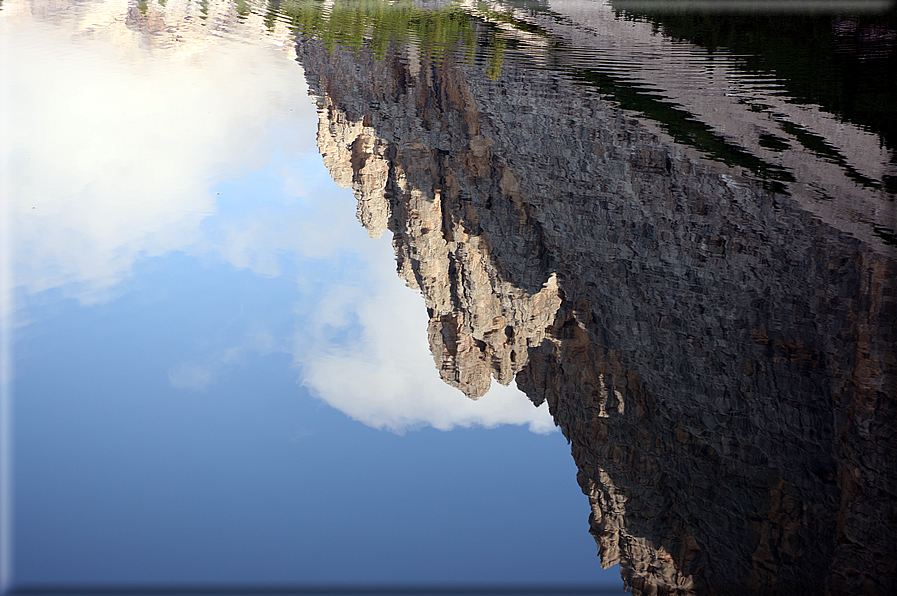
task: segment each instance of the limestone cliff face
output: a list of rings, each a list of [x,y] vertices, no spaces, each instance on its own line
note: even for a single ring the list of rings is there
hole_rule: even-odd
[[[360,220],[373,235],[392,230],[400,275],[423,294],[430,314],[430,343],[441,377],[474,398],[487,390],[491,376],[505,383],[514,378],[535,403],[546,402],[571,445],[581,487],[592,505],[591,526],[604,566],[619,564],[624,580],[637,594],[826,593],[892,593],[897,571],[895,401],[897,318],[897,268],[890,254],[812,216],[795,199],[766,191],[761,183],[664,140],[640,120],[548,70],[528,69],[508,57],[496,82],[475,67],[435,63],[399,51],[378,62],[364,52],[324,50],[317,42],[299,40],[296,49],[320,108],[319,147],[336,181],[356,190]]]
[[[494,256],[495,251],[489,239],[479,231],[473,210],[461,217],[451,207],[471,201],[462,192],[519,192],[510,170],[502,169],[501,178],[486,185],[482,175],[470,181],[464,167],[450,167],[430,140],[414,135],[409,142],[391,143],[379,138],[368,117],[360,112],[345,111],[328,95],[317,98],[320,118],[318,146],[336,183],[353,189],[358,199],[358,218],[372,237],[378,237],[388,228],[393,231],[400,275],[408,285],[423,292],[430,317],[428,333],[433,356],[442,379],[474,399],[488,392],[492,378],[507,386],[526,363],[529,350],[541,345],[561,303],[555,274],[527,274],[510,279]],[[485,138],[476,135],[453,153],[467,164],[491,174],[491,151]],[[507,209],[509,216],[519,220],[509,225],[525,228],[528,219],[521,204]],[[439,180],[445,183],[434,186],[432,180]]]

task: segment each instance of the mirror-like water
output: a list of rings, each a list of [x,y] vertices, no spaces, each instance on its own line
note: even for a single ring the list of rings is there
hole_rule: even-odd
[[[12,586],[275,585],[577,587],[648,594],[891,594],[897,570],[895,396],[897,309],[894,11],[885,4],[758,6],[586,1],[303,0],[272,2],[3,2],[4,88],[4,576]]]

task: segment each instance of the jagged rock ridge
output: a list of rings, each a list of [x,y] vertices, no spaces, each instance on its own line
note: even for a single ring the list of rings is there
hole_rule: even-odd
[[[441,377],[471,396],[482,395],[493,377],[504,383],[513,377],[536,404],[546,401],[572,447],[580,484],[592,504],[591,528],[605,566],[619,564],[626,583],[638,594],[823,593],[891,593],[895,574],[895,368],[897,268],[892,257],[809,215],[800,205],[721,165],[702,162],[680,147],[667,143],[630,114],[545,70],[533,70],[507,59],[500,81],[493,81],[475,68],[394,53],[379,62],[363,52],[325,51],[319,43],[299,39],[296,50],[320,107],[319,145],[334,178],[359,196],[359,218],[373,235],[392,230],[400,275],[423,294],[431,317],[429,338]]]
[[[358,218],[372,237],[378,237],[389,227],[394,233],[394,241],[399,261],[399,274],[410,287],[421,290],[426,299],[430,319],[428,334],[433,355],[442,379],[474,399],[488,392],[492,378],[507,386],[526,363],[528,350],[541,344],[561,304],[555,275],[549,272],[537,277],[523,275],[523,288],[497,269],[500,265],[492,258],[493,247],[478,230],[474,219],[458,216],[443,206],[464,203],[462,184],[471,184],[471,180],[458,181],[455,176],[465,170],[452,167],[419,138],[401,146],[383,141],[365,121],[370,118],[357,113],[347,114],[334,105],[332,97],[319,97],[319,148],[336,183],[353,189],[358,199]],[[464,154],[465,166],[471,165],[481,174],[492,174],[487,156],[492,156],[484,137],[475,135],[459,152]],[[519,193],[512,172],[504,168],[497,183],[479,174],[473,184],[481,189],[491,183],[497,193]],[[525,210],[512,206],[513,217],[520,218],[519,226],[526,226]],[[425,183],[425,178],[445,181],[437,187]],[[402,164],[414,164],[410,175]]]

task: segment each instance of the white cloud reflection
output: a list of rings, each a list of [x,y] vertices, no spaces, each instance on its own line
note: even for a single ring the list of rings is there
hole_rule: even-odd
[[[169,53],[161,57],[101,34],[77,38],[20,17],[13,26],[4,27],[4,50],[16,53],[3,78],[9,135],[2,157],[11,195],[4,202],[4,216],[12,231],[14,284],[28,296],[54,288],[88,306],[113,299],[139,260],[180,250],[188,254],[219,259],[269,277],[282,274],[282,261],[337,260],[349,252],[363,265],[350,269],[351,281],[336,278],[339,267],[325,280],[298,279],[304,302],[297,305],[297,330],[291,338],[288,330],[247,330],[245,344],[219,348],[214,356],[181,363],[168,370],[168,380],[175,389],[207,391],[223,367],[237,365],[250,353],[289,352],[302,374],[301,383],[322,400],[362,423],[396,432],[427,425],[442,429],[464,426],[528,425],[535,433],[555,430],[545,405],[537,410],[517,389],[497,386],[476,403],[441,382],[427,345],[425,308],[420,295],[402,286],[388,240],[372,241],[354,218],[354,199],[331,181],[314,145],[317,118],[298,65],[284,58],[282,49],[218,39],[203,49],[194,44],[188,54]],[[255,197],[246,189],[240,217],[222,217],[221,184],[263,168],[272,168],[281,186],[269,195]]]
[[[387,239],[365,239],[372,244],[368,254],[370,276],[361,287],[358,283],[334,285],[329,296],[314,305],[306,318],[307,326],[297,332],[294,355],[303,372],[304,384],[325,401],[353,418],[370,426],[401,432],[406,429],[429,425],[442,430],[476,425],[489,427],[505,424],[528,425],[531,431],[539,433],[553,432],[555,427],[545,403],[537,409],[516,386],[504,387],[494,382],[490,391],[476,402],[440,380],[427,341],[427,316],[421,296],[403,285],[396,273],[392,250]]]
[[[168,375],[169,381],[173,387],[180,389],[203,390],[212,382],[213,373],[210,367],[193,364],[182,364],[169,371]]]
[[[8,90],[9,137],[6,158],[12,193],[7,205],[15,233],[15,281],[31,293],[57,287],[87,304],[103,300],[109,290],[126,277],[136,259],[185,248],[200,241],[199,221],[217,209],[208,182],[234,173],[234,169],[261,167],[267,157],[264,142],[271,128],[281,123],[286,106],[312,108],[300,83],[301,71],[269,47],[218,40],[204,51],[158,56],[99,37],[66,39],[41,25],[20,19],[14,26],[5,26],[6,48],[18,57],[9,61],[3,84]]]

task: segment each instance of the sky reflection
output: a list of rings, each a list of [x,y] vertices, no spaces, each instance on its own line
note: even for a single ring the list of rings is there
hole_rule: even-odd
[[[300,382],[329,404],[367,425],[399,432],[429,424],[442,430],[469,425],[527,424],[536,433],[555,429],[545,407],[535,409],[517,389],[498,386],[477,404],[440,382],[426,343],[426,316],[419,297],[398,281],[389,239],[371,240],[354,218],[354,197],[333,183],[314,145],[317,116],[299,68],[279,46],[214,39],[204,50],[168,51],[160,58],[101,36],[65,38],[39,24],[17,24],[8,43],[24,57],[10,72],[10,113],[15,113],[8,161],[13,191],[10,219],[15,233],[14,267],[19,305],[19,324],[41,315],[35,306],[60,297],[73,298],[83,305],[101,304],[123,295],[139,261],[180,251],[212,263],[222,261],[265,277],[285,276],[296,283],[290,292],[296,322],[276,328],[249,326],[237,345],[219,346],[172,365],[166,373],[172,388],[202,392],[245,352],[290,354],[302,374]]]
[[[73,21],[24,3],[5,3],[0,14],[5,62],[3,172],[4,271],[4,333],[12,345],[4,380],[4,586],[104,582],[298,582],[564,582],[593,584],[602,572],[584,523],[589,506],[578,488],[569,448],[544,407],[536,409],[518,389],[498,386],[476,403],[441,382],[426,342],[426,313],[421,297],[398,278],[389,237],[373,241],[355,218],[355,198],[332,181],[315,146],[317,116],[300,69],[278,38],[243,41],[216,34],[178,46],[154,46],[124,32],[116,16],[89,13],[97,6],[117,10],[128,3],[80,4]],[[611,569],[604,581],[620,587],[619,573]]]

